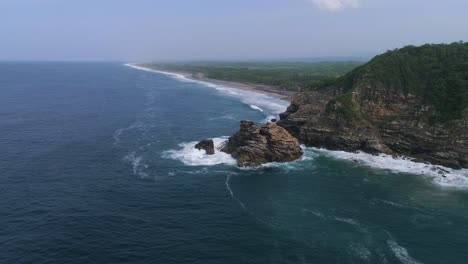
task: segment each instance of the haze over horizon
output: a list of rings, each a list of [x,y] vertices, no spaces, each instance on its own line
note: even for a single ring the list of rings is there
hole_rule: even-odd
[[[190,1],[179,0],[171,1],[157,1],[143,0],[139,1],[109,0],[98,1],[20,0],[2,0],[0,4],[0,32],[3,36],[0,51],[0,60],[79,61],[109,61],[233,60],[275,59],[352,56],[357,57],[369,57],[387,50],[409,45],[420,45],[426,43],[446,43],[468,40],[466,12],[468,3],[456,0],[439,1],[367,0],[261,0],[218,1],[214,0]]]

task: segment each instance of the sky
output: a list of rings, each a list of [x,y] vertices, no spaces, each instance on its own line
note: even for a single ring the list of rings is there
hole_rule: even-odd
[[[325,57],[370,57],[385,51],[408,45],[420,45],[426,43],[448,43],[458,41],[468,41],[468,1],[464,0],[75,0],[0,0],[0,61],[121,61],[136,62],[159,61],[222,60],[266,60]]]

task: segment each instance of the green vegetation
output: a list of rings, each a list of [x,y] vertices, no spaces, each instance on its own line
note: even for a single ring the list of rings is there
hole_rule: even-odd
[[[352,98],[352,93],[349,93],[349,92],[344,94],[337,96],[330,101],[327,105],[327,111],[334,113],[336,113],[344,117],[348,120],[355,120],[362,119],[362,114],[359,110],[358,106],[355,103]]]
[[[357,68],[343,77],[321,84],[322,87],[334,85],[338,85],[348,90],[352,89],[354,84],[362,77],[375,83],[382,83],[389,89],[399,89],[407,93],[415,93],[423,104],[432,106],[435,110],[435,115],[431,117],[431,121],[448,121],[461,118],[464,110],[468,108],[468,43],[458,42],[450,44],[432,45],[428,44],[419,47],[409,46],[397,50],[389,51],[376,57],[366,64]]]
[[[242,63],[201,63],[179,64],[152,64],[146,65],[154,68],[172,71],[178,71],[199,74],[206,78],[247,83],[272,86],[284,90],[298,91],[305,90],[317,85],[320,82],[332,78],[334,79],[343,75],[363,63],[362,62],[350,61],[345,62],[300,62]]]
[[[376,57],[364,65],[360,62],[316,62],[234,63],[200,63],[178,64],[151,64],[146,66],[164,70],[187,72],[207,78],[273,86],[281,90],[299,91],[319,89],[332,86],[341,87],[348,94],[359,80],[364,79],[373,83],[379,83],[390,89],[398,89],[407,93],[415,94],[420,99],[422,104],[432,106],[436,113],[428,118],[434,122],[455,120],[461,118],[464,110],[468,108],[468,43],[456,42],[458,43],[434,45],[429,44],[418,47],[410,46],[390,51]],[[344,115],[354,115],[354,108],[349,96],[344,96],[336,99],[339,105],[343,106]]]

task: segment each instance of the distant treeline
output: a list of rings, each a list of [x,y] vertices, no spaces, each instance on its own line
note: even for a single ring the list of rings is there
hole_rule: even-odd
[[[353,61],[339,61],[335,62],[274,62],[256,63],[252,62],[240,63],[206,63],[162,64],[147,64],[146,66],[162,70],[186,72],[201,76],[206,78],[247,83],[273,86],[282,90],[300,91],[309,89],[319,83],[330,79],[334,79],[343,75],[355,68],[363,64],[363,62]]]

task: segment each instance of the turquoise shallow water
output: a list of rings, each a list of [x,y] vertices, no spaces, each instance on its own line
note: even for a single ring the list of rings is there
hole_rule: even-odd
[[[286,164],[270,164],[258,169],[237,169],[229,157],[218,154],[210,159],[191,147],[193,142],[205,138],[215,138],[219,141],[237,130],[239,119],[249,119],[260,122],[284,109],[287,103],[253,93],[187,81],[179,77],[144,71],[113,63],[0,63],[0,263],[465,263],[468,256],[468,190],[464,172],[452,172],[443,176],[433,167],[385,157],[307,149],[304,160]]]

